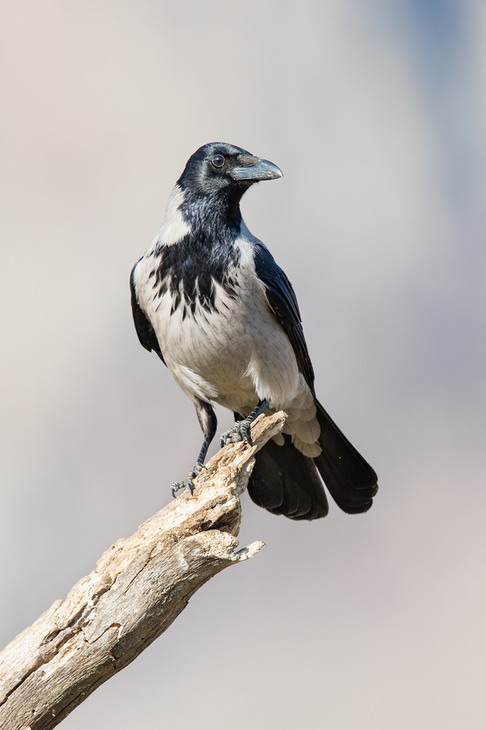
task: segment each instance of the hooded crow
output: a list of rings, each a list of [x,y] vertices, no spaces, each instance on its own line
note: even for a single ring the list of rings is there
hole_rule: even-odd
[[[372,468],[352,446],[315,397],[313,369],[305,341],[296,296],[288,279],[264,244],[252,235],[242,219],[239,202],[247,189],[256,182],[282,177],[282,171],[274,164],[228,143],[210,143],[197,150],[190,158],[169,199],[165,219],[150,248],[135,265],[131,273],[132,312],[139,340],[147,350],[156,352],[195,407],[204,438],[197,460],[189,478],[175,486],[187,486],[192,490],[192,480],[201,469],[218,426],[212,403],[233,410],[237,423],[221,437],[222,444],[244,440],[251,443],[250,426],[260,413],[283,410],[289,415],[283,431],[258,452],[248,488],[252,501],[273,513],[296,519],[312,520],[327,515],[328,503],[323,481],[336,504],[347,513],[367,512],[377,491],[377,476]]]

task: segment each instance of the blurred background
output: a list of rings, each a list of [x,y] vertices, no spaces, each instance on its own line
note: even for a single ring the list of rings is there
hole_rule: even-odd
[[[0,3],[1,368],[0,646],[5,644],[92,569],[101,553],[170,500],[169,485],[187,474],[201,441],[194,409],[156,358],[139,347],[131,319],[128,278],[131,267],[148,246],[162,219],[166,200],[188,157],[199,145],[215,140],[229,141],[275,162],[285,171],[283,180],[254,187],[243,199],[243,214],[250,229],[268,245],[295,285],[316,373],[317,393],[338,424],[379,473],[381,490],[370,513],[350,518],[333,507],[327,519],[303,525],[272,516],[245,499],[241,543],[263,539],[268,547],[250,562],[223,572],[198,592],[173,626],[134,663],[98,690],[61,725],[68,730],[111,727],[232,728],[448,729],[484,727],[485,664],[486,352],[485,240],[486,208],[486,4],[469,0],[331,0],[204,2],[5,0]],[[232,424],[230,415],[220,412],[219,431]]]

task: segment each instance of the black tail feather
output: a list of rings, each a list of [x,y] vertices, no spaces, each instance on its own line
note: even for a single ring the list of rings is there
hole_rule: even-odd
[[[248,486],[249,495],[255,503],[276,514],[282,514],[293,519],[310,520],[325,516],[328,511],[328,504],[321,477],[337,505],[345,512],[350,514],[366,512],[370,507],[378,489],[376,473],[346,438],[321,405],[316,400],[317,416],[321,429],[319,441],[323,452],[314,459],[305,456],[294,447],[290,436],[284,435],[284,445],[280,446],[273,441],[269,441],[256,456],[256,461]]]
[[[314,460],[316,465],[333,499],[343,511],[350,513],[366,512],[371,506],[373,498],[376,494],[378,489],[376,473],[352,445],[340,430],[320,404],[316,401],[317,415],[321,429],[321,434],[319,441],[322,448],[322,454]]]
[[[282,514],[293,519],[310,520],[325,516],[328,512],[328,503],[322,483],[312,458],[306,457],[293,446],[290,436],[285,435],[285,444],[281,446],[270,440],[257,455],[255,465],[249,481],[248,489],[250,496],[255,503],[275,514]]]

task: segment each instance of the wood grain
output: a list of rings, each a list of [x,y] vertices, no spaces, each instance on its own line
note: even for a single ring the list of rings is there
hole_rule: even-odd
[[[188,603],[189,599],[205,582],[225,568],[252,557],[263,545],[262,541],[238,550],[238,537],[241,515],[240,495],[246,487],[256,452],[284,426],[285,414],[281,412],[257,420],[252,429],[254,445],[234,444],[225,447],[214,456],[197,479],[194,495],[190,496],[187,491],[141,525],[131,537],[120,539],[101,556],[94,571],[79,581],[64,600],[57,601],[31,626],[18,635],[0,654],[0,727],[4,730],[48,730],[54,727],[100,685],[131,662],[152,642],[166,630]]]

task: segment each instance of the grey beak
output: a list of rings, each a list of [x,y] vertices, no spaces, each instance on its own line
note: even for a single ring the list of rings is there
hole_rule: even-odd
[[[239,181],[249,181],[254,182],[279,178],[283,176],[282,170],[272,162],[249,155],[247,156],[240,156],[238,165],[231,170],[230,174],[233,179]]]

